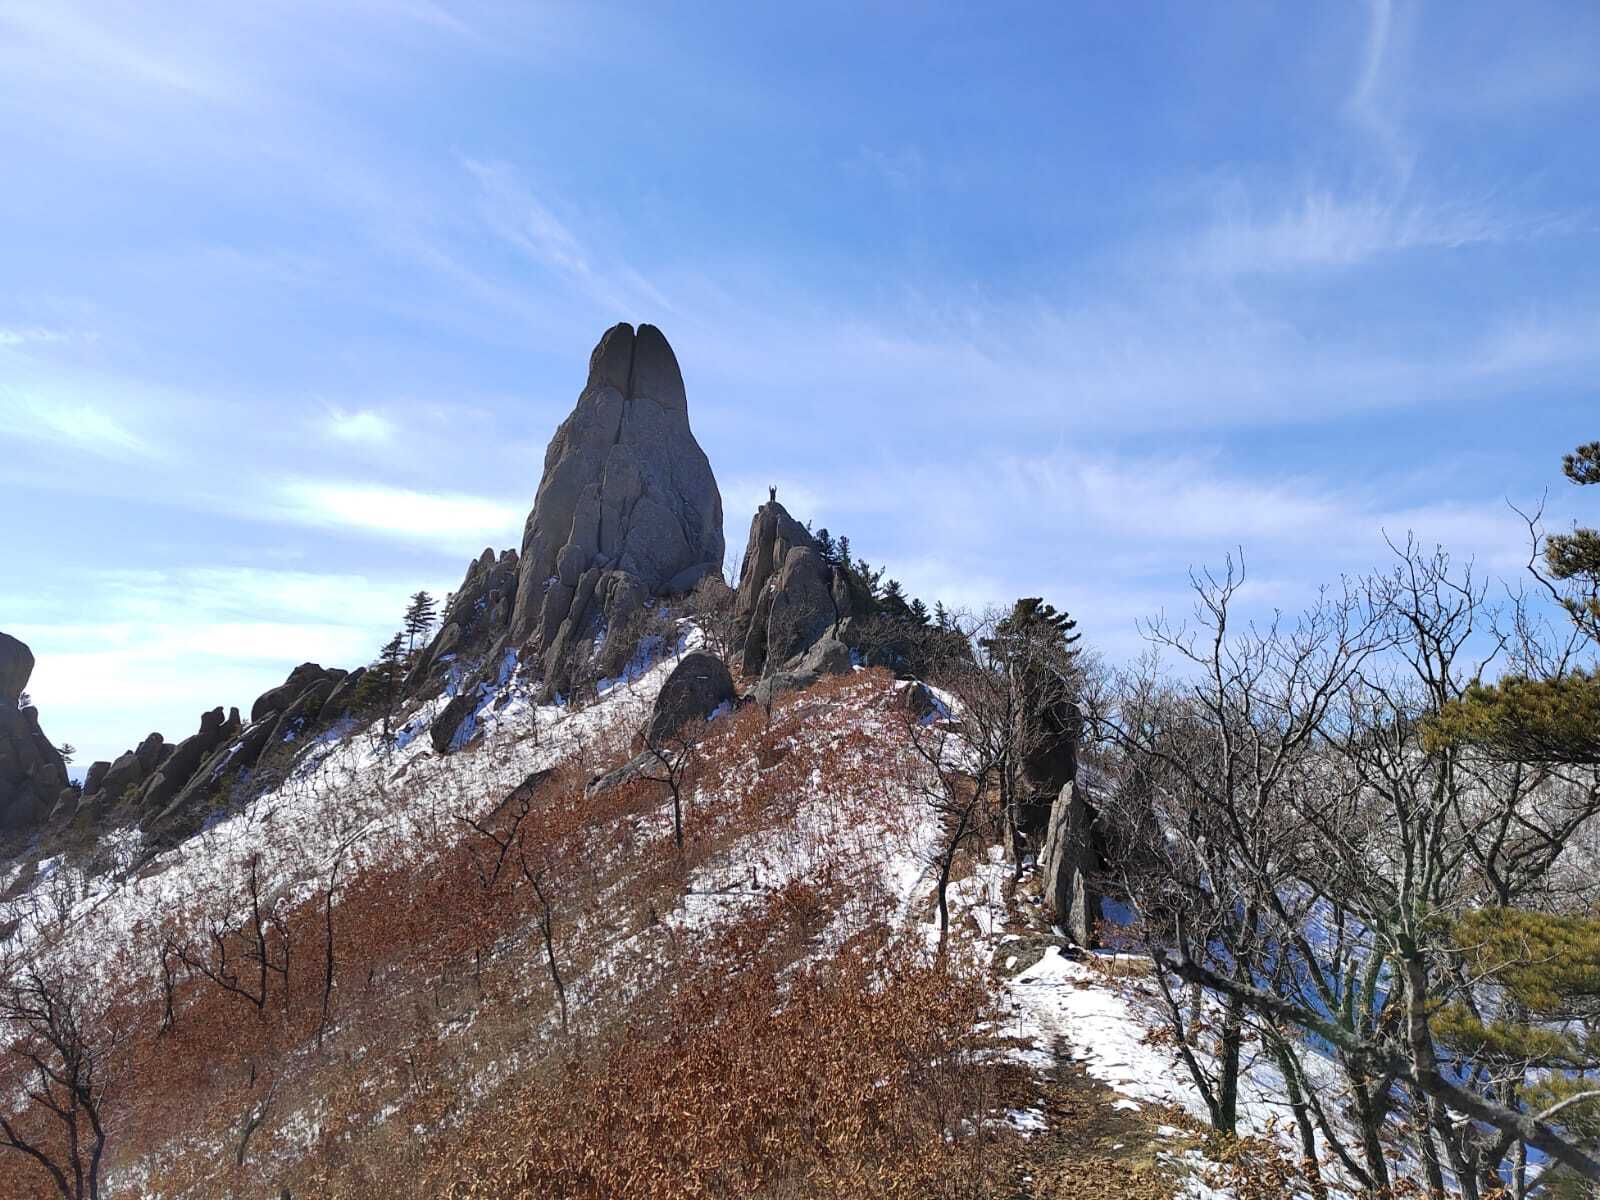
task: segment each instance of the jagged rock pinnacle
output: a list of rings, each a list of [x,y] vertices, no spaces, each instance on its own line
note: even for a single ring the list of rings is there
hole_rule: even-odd
[[[721,499],[708,460],[691,432],[682,376],[670,345],[655,326],[618,324],[605,333],[591,356],[588,379],[575,407],[549,444],[534,507],[525,526],[510,633],[512,645],[532,644],[544,654],[547,678],[558,684],[566,649],[600,620],[615,629],[650,595],[687,591],[706,575],[721,570],[724,552]]]

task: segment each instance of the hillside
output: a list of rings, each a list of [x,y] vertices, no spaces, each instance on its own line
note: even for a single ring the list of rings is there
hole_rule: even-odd
[[[870,670],[783,698],[770,718],[753,706],[711,722],[697,748],[680,852],[659,786],[644,781],[585,798],[584,783],[625,759],[628,740],[672,664],[663,662],[580,711],[537,703],[518,681],[506,685],[478,743],[444,759],[410,733],[438,702],[423,704],[389,740],[369,732],[316,746],[285,784],[131,873],[50,858],[26,881],[12,868],[5,904],[25,944],[68,968],[74,999],[118,1043],[100,1065],[108,1090],[107,1195],[499,1195],[886,1194],[988,1194],[1018,1135],[1038,1121],[1028,1079],[1005,1066],[1011,1041],[1055,1059],[1050,1038],[1012,1038],[993,964],[1006,915],[992,861],[979,846],[963,865],[946,961],[930,957],[931,875],[940,822],[921,797],[893,678]],[[46,1194],[44,1179],[15,1157],[2,1160],[9,1195]]]
[[[747,1198],[1287,1197],[1568,1195],[1597,1176],[1594,1024],[1600,992],[1600,782],[1592,747],[1594,589],[1567,593],[1560,626],[1517,596],[1503,609],[1445,552],[1394,545],[1395,562],[1267,625],[1237,620],[1243,566],[1194,575],[1195,620],[1146,627],[1158,656],[1113,673],[1086,648],[1074,618],[1036,595],[977,616],[926,606],[828,532],[797,521],[769,490],[729,581],[720,491],[693,433],[676,356],[655,327],[614,325],[595,346],[577,403],[550,442],[520,550],[484,550],[443,605],[418,591],[391,641],[365,666],[300,665],[248,707],[211,708],[189,738],[152,735],[73,782],[24,692],[35,662],[20,640],[0,640],[6,866],[0,869],[0,1195],[26,1197]],[[1551,540],[1558,579],[1600,580],[1581,530]],[[1567,460],[1575,483],[1600,482],[1594,445]]]

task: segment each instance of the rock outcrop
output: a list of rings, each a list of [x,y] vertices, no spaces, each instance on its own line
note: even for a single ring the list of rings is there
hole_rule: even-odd
[[[20,707],[21,696],[32,674],[35,659],[27,646],[16,638],[0,632],[0,827],[7,831],[29,830],[44,820],[69,789],[69,781],[63,756],[40,730],[37,710],[31,706]]]
[[[1096,827],[1094,810],[1085,791],[1074,777],[1063,785],[1053,805],[1040,858],[1042,898],[1057,924],[1080,946],[1090,949],[1095,943],[1095,926],[1100,917],[1100,903],[1092,882],[1102,866],[1099,836]]]
[[[406,681],[406,690],[413,694],[435,694],[445,682],[453,664],[464,656],[482,661],[509,632],[518,583],[519,561],[517,551],[507,550],[498,555],[488,547],[470,564],[460,587],[450,597],[433,640],[419,653]]]
[[[741,672],[747,677],[757,677],[756,699],[765,705],[779,692],[807,686],[822,675],[847,672],[853,664],[849,648],[836,636],[840,626],[851,614],[850,590],[841,570],[825,561],[813,537],[774,498],[759,508],[752,521],[735,604],[734,647],[741,652]]]
[[[525,526],[509,632],[512,646],[530,645],[542,656],[548,691],[565,690],[567,665],[573,650],[602,627],[620,631],[649,596],[689,591],[705,575],[721,570],[724,553],[721,500],[709,462],[690,430],[683,380],[670,345],[655,326],[619,324],[605,333],[590,359],[588,379],[575,407],[549,444],[534,507]],[[627,650],[614,644],[604,648],[602,656],[613,659]]]
[[[730,672],[720,658],[706,652],[695,652],[685,656],[668,676],[656,698],[650,719],[643,732],[645,744],[655,746],[670,739],[689,721],[708,718],[721,707],[736,701],[736,693]]]

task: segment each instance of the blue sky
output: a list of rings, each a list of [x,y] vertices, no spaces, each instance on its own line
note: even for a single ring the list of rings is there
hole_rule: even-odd
[[[0,3],[0,627],[27,639],[40,659],[31,690],[51,735],[81,748],[80,767],[155,730],[183,737],[215,703],[243,705],[305,658],[350,666],[371,657],[414,589],[450,590],[475,551],[516,544],[550,434],[573,404],[597,334],[619,319],[660,324],[679,352],[696,431],[718,474],[735,552],[769,480],[797,515],[828,526],[927,599],[969,606],[1043,592],[1114,659],[1137,651],[1136,617],[1183,606],[1186,570],[1244,547],[1256,606],[1295,605],[1317,582],[1382,560],[1381,530],[1415,532],[1511,577],[1526,555],[1508,499],[1535,503],[1546,487],[1558,523],[1579,511],[1557,477],[1559,453],[1600,433],[1600,6],[1573,4],[552,6],[377,0],[220,5]]]

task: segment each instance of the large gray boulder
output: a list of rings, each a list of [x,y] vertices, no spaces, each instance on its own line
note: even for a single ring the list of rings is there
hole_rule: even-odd
[[[315,663],[303,663],[292,670],[284,683],[260,695],[254,702],[250,711],[250,719],[252,723],[259,720],[268,712],[284,712],[313,685],[329,678],[342,679],[346,673],[341,670],[328,670]]]
[[[663,335],[654,326],[619,324],[605,333],[590,359],[588,379],[575,408],[557,431],[546,452],[543,474],[524,532],[509,633],[511,646],[531,645],[543,656],[547,679],[559,673],[563,659],[599,625],[618,622],[620,612],[644,596],[690,591],[703,576],[720,570],[724,554],[721,499],[709,463],[690,429],[684,386],[675,356]]]
[[[1063,785],[1052,807],[1040,859],[1042,897],[1054,920],[1073,941],[1087,949],[1094,945],[1095,929],[1101,910],[1093,881],[1102,866],[1094,811],[1085,792],[1073,778]]]
[[[737,697],[730,672],[720,658],[706,652],[694,652],[684,657],[668,677],[657,696],[650,719],[643,732],[646,745],[655,746],[673,737],[688,721],[705,719],[725,704],[731,704]]]
[[[26,644],[8,634],[0,633],[0,709],[13,710],[18,708],[21,694],[25,689],[35,664],[34,656]]]
[[[18,706],[34,667],[34,657],[26,645],[15,638],[0,632],[0,829],[21,833],[40,825],[70,786],[65,763],[56,748],[40,729],[36,708]]]

